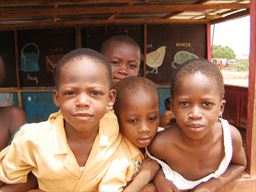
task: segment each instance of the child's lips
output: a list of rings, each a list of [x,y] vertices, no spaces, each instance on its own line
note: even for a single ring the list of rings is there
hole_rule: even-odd
[[[151,141],[151,137],[149,136],[142,136],[144,137],[139,137],[138,139],[139,143],[146,145],[148,145]]]
[[[193,132],[199,132],[203,130],[204,128],[204,126],[200,124],[191,124],[187,126],[189,127],[188,128]]]
[[[86,112],[77,112],[73,114],[73,116],[78,117],[92,117],[93,115],[93,114]]]
[[[116,81],[119,81],[123,79],[123,78],[114,77],[115,82]]]

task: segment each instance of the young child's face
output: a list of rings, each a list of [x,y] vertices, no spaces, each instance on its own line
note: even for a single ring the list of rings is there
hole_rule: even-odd
[[[209,77],[199,72],[197,73],[183,76],[177,80],[175,93],[173,97],[172,106],[175,117],[177,123],[185,134],[189,137],[195,139],[199,139],[204,137],[216,124],[218,120],[219,115],[221,115],[224,109],[224,100],[221,100],[219,90],[214,79]]]
[[[139,95],[135,94],[135,95],[131,94],[125,98],[123,100],[118,111],[119,111],[117,115],[118,117],[120,129],[121,133],[136,146],[141,148],[149,145],[154,137],[157,131],[159,124],[159,110],[158,101],[156,96],[145,93]]]
[[[107,70],[104,65],[93,60],[84,57],[78,59],[76,58],[69,61],[63,66],[61,72],[59,80],[59,86],[54,93],[54,99],[55,103],[60,109],[63,116],[65,120],[65,127],[73,129],[80,132],[89,131],[93,129],[97,130],[100,119],[102,118],[106,111],[107,104],[113,105],[115,98],[115,93],[113,90],[109,90],[110,86],[109,81],[107,74]]]
[[[107,58],[111,65],[112,71],[113,84],[114,84],[124,78],[130,76],[137,76],[139,71],[140,61],[140,50],[136,47],[130,44],[119,42],[111,42],[104,54],[105,57]]]

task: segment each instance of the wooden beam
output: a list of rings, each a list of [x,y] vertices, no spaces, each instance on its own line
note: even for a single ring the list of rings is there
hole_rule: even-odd
[[[109,17],[108,20],[112,20],[119,16],[120,14],[120,12],[118,12],[114,14]],[[129,6],[133,5],[134,3],[135,2],[131,3],[128,3]]]
[[[186,11],[199,11],[211,9],[230,9],[234,10],[245,9],[249,8],[250,4],[240,4],[234,3],[226,4],[203,4],[181,5],[158,5],[136,6],[126,6],[104,7],[93,7],[95,8],[87,7],[83,7],[61,8],[37,8],[26,10],[19,10],[7,9],[1,10],[0,15],[0,19],[22,18],[31,17],[43,17],[64,16],[71,15],[104,14],[112,14],[117,12],[122,13],[142,13],[149,12],[147,13],[160,12]]]
[[[35,93],[48,92],[52,92],[54,89],[54,87],[40,87],[40,89],[33,89],[31,88],[23,89],[15,87],[9,87],[7,88],[0,88],[0,92],[5,93],[5,92],[7,93],[11,92],[9,93],[27,93],[31,92],[32,93],[37,92]]]
[[[72,0],[74,1],[70,0],[27,0],[23,1],[19,0],[3,0],[1,1],[0,2],[0,7],[22,7],[41,6],[53,6],[57,4],[58,5],[74,5],[91,4],[95,4],[118,3],[133,3],[140,2],[142,1],[136,0],[121,0],[123,1],[117,0]]]
[[[165,15],[167,16],[162,17],[162,19],[167,19],[171,17],[179,14],[183,12],[184,11],[177,11],[173,12],[169,14]],[[207,2],[209,0],[199,0],[193,3],[194,4],[199,4]]]
[[[248,9],[232,14],[228,16],[213,20],[213,21],[210,22],[213,24],[215,24],[230,20],[236,19],[240,17],[243,17],[250,14],[250,10]]]
[[[205,19],[192,20],[192,21],[188,19],[184,20],[172,19],[173,20],[165,19],[151,19],[153,18],[147,19],[137,19],[131,18],[133,19],[126,19],[104,20],[69,20],[56,22],[48,21],[38,21],[25,23],[15,24],[5,24],[0,25],[1,31],[15,30],[30,29],[54,28],[61,28],[74,27],[78,25],[81,26],[91,26],[116,25],[120,24],[125,25],[133,25],[154,24],[204,24],[209,23],[209,20]]]

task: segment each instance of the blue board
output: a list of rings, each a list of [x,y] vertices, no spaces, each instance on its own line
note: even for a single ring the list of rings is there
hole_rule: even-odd
[[[50,114],[57,111],[58,110],[56,106],[54,104],[52,98],[52,92],[48,92],[40,93],[42,92],[38,93],[22,93],[22,99],[25,112],[27,116],[27,120],[29,123],[32,122],[38,122],[47,120]]]

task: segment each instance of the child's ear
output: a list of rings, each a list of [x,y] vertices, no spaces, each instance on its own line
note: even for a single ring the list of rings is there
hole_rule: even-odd
[[[59,107],[59,103],[58,98],[59,100],[59,94],[57,90],[54,90],[53,93],[53,101],[56,106]]]
[[[107,104],[109,107],[113,107],[114,103],[115,103],[116,95],[116,90],[115,89],[111,89],[109,92],[109,100]]]
[[[222,113],[223,114],[226,102],[227,101],[223,99],[221,102],[220,110],[219,115],[219,117],[222,117]]]
[[[174,119],[175,117],[175,116],[173,112],[173,101],[171,99],[170,108],[171,113],[172,111],[173,117]]]

